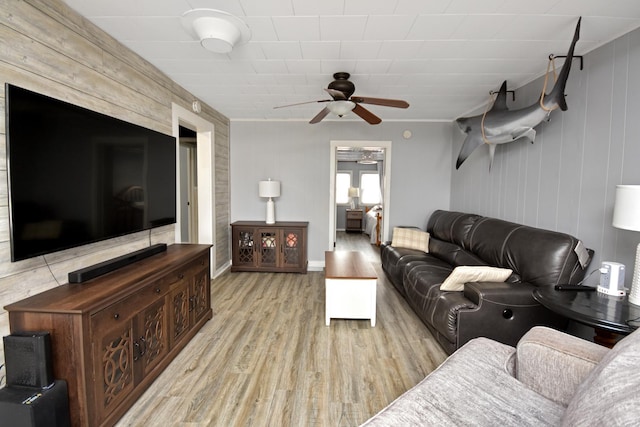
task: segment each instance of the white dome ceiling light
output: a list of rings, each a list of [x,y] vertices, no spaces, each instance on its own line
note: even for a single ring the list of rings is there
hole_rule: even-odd
[[[250,30],[244,22],[235,16],[223,11],[212,9],[194,9],[184,13],[182,17],[182,24],[189,34],[196,39],[200,40],[201,45],[206,49],[215,53],[225,54],[230,53],[237,44],[243,44],[249,41],[251,34]]]

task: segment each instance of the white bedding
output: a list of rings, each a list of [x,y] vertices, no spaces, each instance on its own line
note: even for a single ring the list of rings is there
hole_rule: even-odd
[[[382,207],[378,206],[375,206],[369,210],[365,215],[365,233],[370,236],[370,243],[375,244],[377,243],[376,224],[377,226],[377,215],[382,215]]]

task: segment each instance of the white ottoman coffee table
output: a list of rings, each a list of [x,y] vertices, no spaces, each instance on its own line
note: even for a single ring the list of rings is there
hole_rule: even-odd
[[[355,319],[370,319],[372,328],[376,323],[376,297],[377,275],[370,263],[364,255],[356,251],[325,251],[326,325],[330,325],[330,318]]]

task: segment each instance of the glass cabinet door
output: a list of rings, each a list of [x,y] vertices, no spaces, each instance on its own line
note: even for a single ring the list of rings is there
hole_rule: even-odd
[[[262,267],[267,267],[271,266],[276,267],[278,264],[279,243],[278,241],[278,229],[260,229],[258,233],[259,238],[258,259],[258,265]]]
[[[239,228],[234,230],[233,242],[234,250],[234,265],[243,266],[255,266],[255,251],[254,240],[255,228]]]
[[[304,235],[300,229],[292,228],[283,229],[283,237],[282,266],[289,267],[298,267],[303,263],[304,253],[303,255],[304,241]]]

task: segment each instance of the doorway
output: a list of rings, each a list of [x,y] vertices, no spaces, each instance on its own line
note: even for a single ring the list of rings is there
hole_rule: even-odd
[[[349,150],[362,153],[376,151],[383,153],[381,160],[382,166],[379,173],[382,174],[381,186],[382,200],[382,213],[380,225],[380,241],[388,240],[389,230],[389,225],[388,216],[391,202],[390,195],[391,155],[391,141],[330,141],[330,201],[329,206],[330,210],[329,239],[329,246],[330,250],[334,250],[336,246],[337,235],[338,211],[338,205],[336,202],[336,178],[338,170],[338,164],[339,152],[343,152]]]
[[[197,192],[197,133],[193,130],[180,125],[179,132],[180,192],[179,190],[180,198],[179,203],[182,221],[180,222],[182,243],[197,243],[198,239]]]
[[[177,206],[177,223],[175,229],[175,241],[208,244],[214,246],[210,252],[211,270],[212,277],[216,277],[216,250],[215,221],[216,217],[215,206],[215,168],[214,125],[193,112],[186,109],[172,102],[172,132],[178,142],[180,137],[180,127],[185,128],[195,132],[195,145],[190,148],[194,150],[193,161],[191,165],[192,183],[183,185],[181,176],[189,176],[183,174],[181,162],[181,145],[177,143],[176,148],[178,175],[177,190],[177,204],[182,200],[189,200],[189,196],[182,194],[183,188],[192,189],[196,193],[190,200],[196,200],[195,205],[191,202],[191,215],[183,218],[182,206]],[[184,226],[185,221],[190,225]]]

